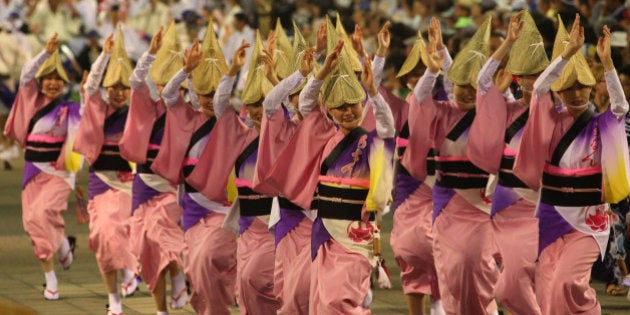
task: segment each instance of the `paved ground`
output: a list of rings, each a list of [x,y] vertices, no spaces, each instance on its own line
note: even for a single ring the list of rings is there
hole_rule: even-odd
[[[40,314],[78,314],[105,314],[105,307],[107,296],[98,271],[94,256],[87,248],[88,230],[87,225],[77,225],[74,215],[74,202],[65,216],[68,233],[76,235],[78,239],[78,246],[74,263],[69,271],[60,270],[57,263],[57,275],[60,283],[59,290],[62,298],[58,301],[44,301],[42,294],[43,274],[37,261],[33,256],[29,240],[23,231],[21,223],[20,190],[22,167],[21,163],[15,163],[15,171],[0,171],[0,247],[0,300],[28,307]],[[371,307],[374,314],[406,314],[406,307],[399,280],[396,275],[393,280],[395,287],[391,290],[375,290],[375,300]],[[141,290],[134,296],[123,300],[125,315],[146,314],[155,314],[154,304],[145,286],[141,284]],[[597,289],[599,298],[603,306],[603,314],[630,314],[630,302],[623,297],[609,297],[603,291],[603,283],[592,283]],[[384,246],[385,256],[393,274],[398,274],[389,246]],[[171,314],[193,314],[192,309],[188,305],[184,310],[172,311]],[[391,231],[391,215],[386,217],[384,224],[384,231]],[[384,233],[383,244],[389,244],[389,233]],[[81,173],[82,185],[86,184],[85,175]],[[233,309],[232,314],[238,314],[238,309]]]

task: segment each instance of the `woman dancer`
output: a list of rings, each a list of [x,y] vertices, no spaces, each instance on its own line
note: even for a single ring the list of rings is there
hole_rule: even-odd
[[[61,266],[65,269],[70,268],[74,258],[73,252],[75,241],[73,237],[66,238],[64,230],[65,224],[62,214],[67,208],[68,197],[75,184],[75,174],[79,165],[71,159],[72,145],[79,121],[79,104],[63,100],[64,83],[69,81],[61,64],[58,51],[59,44],[56,34],[49,39],[44,50],[31,61],[24,65],[20,79],[20,86],[4,131],[7,136],[17,141],[25,151],[25,167],[22,188],[22,220],[24,228],[31,240],[35,256],[40,262],[45,274],[46,283],[43,296],[48,300],[59,300],[58,283],[54,268],[53,255],[57,252]]]
[[[123,45],[122,33],[119,29],[114,43],[113,33],[106,40],[101,54],[93,64],[85,85],[84,99],[85,103],[74,150],[84,155],[90,166],[89,181],[89,201],[88,205],[90,234],[89,247],[95,252],[98,265],[109,295],[108,314],[113,315],[122,314],[122,305],[117,287],[117,271],[121,269],[123,276],[122,288],[123,296],[131,295],[137,287],[136,276],[138,264],[131,251],[128,230],[128,221],[131,215],[131,187],[133,179],[130,164],[120,156],[118,142],[122,135],[128,113],[128,106],[130,85],[129,80],[132,69]],[[106,66],[107,72],[102,84],[106,90],[107,100],[101,98],[100,83]]]

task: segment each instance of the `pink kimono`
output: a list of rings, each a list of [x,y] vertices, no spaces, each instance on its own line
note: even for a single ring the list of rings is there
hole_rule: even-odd
[[[473,165],[466,155],[466,145],[469,141],[468,133],[475,115],[475,110],[461,111],[455,102],[443,101],[437,102],[428,97],[438,75],[427,70],[417,85],[416,100],[421,107],[434,107],[436,115],[430,131],[433,147],[439,149],[435,156],[436,166],[436,183],[433,189],[433,249],[439,284],[439,288],[445,312],[449,314],[486,314],[486,308],[493,308],[494,287],[497,280],[499,271],[495,259],[497,252],[491,224],[487,214],[490,210],[490,201],[485,194],[488,177],[487,173]],[[425,139],[424,145],[428,144]]]
[[[25,151],[25,165],[22,186],[22,221],[24,229],[31,239],[35,256],[39,259],[49,260],[59,248],[65,236],[65,223],[62,215],[67,208],[68,197],[75,184],[75,169],[69,170],[69,156],[79,120],[79,104],[67,101],[58,100],[48,101],[40,91],[35,75],[37,71],[50,55],[44,51],[37,55],[34,60],[25,65],[21,75],[19,89],[4,131],[7,136],[17,141]]]
[[[609,234],[608,202],[617,202],[628,195],[628,148],[624,130],[625,122],[623,118],[629,109],[616,71],[605,72],[611,106],[605,113],[597,114],[588,108],[577,117],[573,117],[565,108],[557,108],[552,101],[549,88],[562,72],[568,62],[559,57],[547,67],[535,83],[530,109],[531,114],[524,131],[519,152],[515,161],[514,173],[533,190],[542,190],[536,210],[539,221],[539,256],[536,268],[536,295],[543,314],[601,314],[601,307],[595,296],[595,291],[589,284],[592,264],[606,248]]]
[[[215,106],[215,117],[208,118],[204,113],[192,107],[196,103],[186,104],[179,95],[179,88],[188,75],[181,70],[171,79],[162,92],[164,103],[168,107],[163,137],[159,151],[150,168],[174,184],[179,184],[180,196],[179,202],[183,209],[182,221],[186,246],[184,252],[184,267],[192,292],[190,303],[198,314],[210,315],[217,314],[229,314],[229,307],[234,304],[234,290],[236,271],[236,240],[233,234],[221,226],[230,207],[226,193],[227,179],[229,172],[224,172],[225,164],[217,172],[205,173],[217,161],[221,161],[225,156],[217,152],[216,143],[222,144],[222,148],[226,147],[236,133],[229,129],[235,119],[238,124],[238,119],[234,113],[219,106]],[[224,99],[229,96],[233,82],[233,78],[216,91],[215,98]],[[210,196],[218,197],[219,200],[212,200]]]
[[[151,165],[159,150],[163,135],[166,115],[165,106],[162,100],[154,101],[151,97],[149,89],[145,82],[148,71],[155,57],[146,53],[139,60],[130,80],[131,86],[131,99],[129,113],[125,126],[123,135],[119,142],[121,156],[127,160],[136,163],[136,172],[132,188],[132,217],[130,221],[130,243],[132,251],[141,264],[141,276],[153,293],[163,270],[172,263],[182,266],[181,254],[185,246],[183,233],[178,223],[183,212],[177,201],[175,187],[167,180],[160,176],[153,173]],[[173,292],[173,296],[178,296],[179,292]]]
[[[404,294],[422,294],[431,295],[433,300],[440,300],[437,275],[435,268],[433,255],[432,212],[433,207],[432,196],[432,187],[434,180],[434,163],[427,163],[430,152],[423,152],[423,156],[412,157],[417,152],[409,148],[409,144],[417,141],[417,137],[428,139],[426,126],[430,126],[434,117],[429,110],[422,114],[416,114],[417,111],[423,111],[423,107],[415,106],[410,108],[409,102],[415,103],[413,93],[408,94],[407,101],[401,100],[382,87],[378,90],[384,95],[394,114],[397,129],[399,133],[396,142],[398,154],[395,177],[393,226],[390,238],[390,243],[395,255],[396,262],[401,268],[401,281]],[[409,167],[411,161],[420,165],[411,165],[415,171],[423,166],[419,179],[413,176],[403,164],[404,160]],[[407,119],[410,109],[416,119],[411,121]]]
[[[373,99],[377,129],[369,133],[362,128],[356,128],[347,135],[335,130],[333,124],[322,112],[312,111],[317,106],[316,98],[322,82],[311,78],[300,95],[300,110],[305,117],[294,135],[279,156],[267,179],[267,183],[275,187],[290,201],[303,208],[310,208],[316,187],[318,196],[318,217],[313,224],[311,247],[312,262],[309,314],[368,314],[371,297],[369,286],[371,272],[376,263],[376,258],[373,254],[373,242],[378,233],[374,223],[374,211],[384,209],[392,178],[391,160],[394,143],[394,123],[388,106],[380,95]]]
[[[466,153],[473,164],[491,174],[498,174],[498,180],[493,197],[491,215],[495,238],[501,254],[502,268],[494,293],[495,297],[511,312],[518,314],[541,314],[534,290],[534,270],[537,258],[538,240],[538,219],[534,217],[535,204],[538,198],[538,193],[530,189],[512,173],[515,156],[518,154],[521,137],[529,115],[529,109],[523,100],[505,102],[505,98],[493,83],[492,79],[500,62],[491,57],[479,73],[477,96],[477,114],[471,127]]]
[[[104,273],[120,269],[126,269],[136,272],[138,265],[135,257],[131,252],[129,237],[129,219],[131,215],[131,186],[133,177],[129,163],[120,156],[118,142],[122,135],[128,112],[127,106],[114,110],[104,101],[100,94],[99,83],[110,56],[103,52],[93,65],[86,85],[85,102],[85,112],[82,116],[74,148],[76,152],[84,155],[90,167],[88,190],[89,199],[88,210],[90,217],[89,226],[90,230],[89,247],[95,252],[100,271]]]
[[[309,304],[310,274],[310,245],[312,223],[315,212],[308,210],[304,210],[283,197],[279,196],[279,219],[275,222],[269,221],[269,228],[274,230],[275,238],[274,293],[281,306],[276,314],[308,314]],[[265,112],[263,119],[254,179],[254,190],[262,192],[268,195],[278,195],[277,191],[271,187],[265,187],[265,174],[271,170],[278,156],[294,133],[298,125],[288,114],[287,110],[282,106],[282,102],[288,99],[289,93],[299,86],[304,78],[300,73],[296,72],[283,80],[266,96],[263,105]]]
[[[230,174],[234,168],[236,179],[236,186],[238,190],[238,198],[231,209],[238,218],[240,237],[238,241],[236,280],[236,297],[242,314],[258,313],[274,315],[280,306],[273,293],[274,238],[267,230],[267,222],[271,206],[271,198],[263,195],[251,189],[257,155],[258,133],[255,129],[249,128],[241,122],[235,111],[229,109],[229,99],[234,81],[234,77],[224,75],[219,84],[214,100],[215,115],[219,117],[214,131],[210,135],[194,169],[186,179],[186,183],[199,192],[212,203],[224,203],[228,201],[226,190]]]

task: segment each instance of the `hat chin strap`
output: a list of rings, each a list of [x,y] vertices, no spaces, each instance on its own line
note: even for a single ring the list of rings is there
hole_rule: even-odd
[[[589,104],[588,105],[588,102],[584,104],[576,106],[572,105],[567,105],[565,104],[566,107],[573,110],[583,110],[587,108]]]

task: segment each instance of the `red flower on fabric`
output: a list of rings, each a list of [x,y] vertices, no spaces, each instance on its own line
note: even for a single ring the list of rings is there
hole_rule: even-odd
[[[354,221],[348,225],[347,229],[348,237],[353,241],[358,243],[364,241],[369,241],[373,238],[374,232],[374,226],[370,222]]]
[[[133,181],[133,174],[130,172],[117,172],[116,174],[119,180],[123,183]]]
[[[596,207],[587,207],[585,214],[585,222],[593,231],[597,232],[601,232],[607,230],[608,226],[608,215],[605,208],[605,205],[600,205]]]

